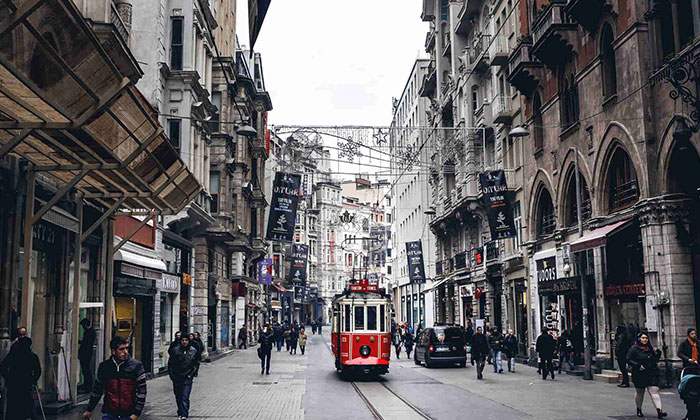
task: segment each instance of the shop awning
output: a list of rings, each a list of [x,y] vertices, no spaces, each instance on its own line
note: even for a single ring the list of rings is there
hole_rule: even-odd
[[[159,271],[166,271],[166,266],[164,262],[159,259],[151,258],[144,256],[131,252],[121,249],[116,251],[114,255],[114,260],[126,262],[131,264]]]
[[[33,165],[32,169],[57,184],[59,191],[78,190],[85,197],[100,203],[110,210],[138,213],[175,214],[200,192],[201,186],[172,147],[157,119],[157,112],[133,85],[133,81],[116,66],[71,0],[26,0],[21,2],[8,0],[5,7],[0,7],[0,158],[8,154],[26,159]],[[57,33],[43,31],[46,21]]]
[[[424,292],[425,292],[436,289],[446,282],[452,278],[452,276],[448,276],[438,281],[433,283],[430,288],[425,289]]]
[[[572,252],[577,252],[605,245],[607,237],[616,233],[630,225],[631,219],[630,219],[602,227],[588,232],[578,239],[570,244]]]

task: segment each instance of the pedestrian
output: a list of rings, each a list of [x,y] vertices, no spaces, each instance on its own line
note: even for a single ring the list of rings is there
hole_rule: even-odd
[[[286,351],[289,352],[291,347],[291,326],[287,326],[283,332],[283,338],[285,343]]]
[[[83,329],[83,336],[78,351],[78,357],[83,377],[83,384],[82,389],[87,393],[91,392],[93,383],[92,361],[93,349],[96,339],[96,333],[89,319],[85,318],[81,320],[80,324]]]
[[[299,336],[299,327],[295,324],[294,323],[290,332],[290,354],[297,354],[297,347]]]
[[[273,328],[273,337],[277,347],[277,352],[281,351],[281,348],[283,344],[283,335],[282,326],[278,324],[275,324]]]
[[[403,344],[406,350],[408,360],[409,359],[410,359],[414,344],[414,338],[411,332],[407,329],[404,334],[403,339]]]
[[[508,362],[508,371],[515,373],[515,357],[518,352],[518,342],[517,338],[512,329],[510,329],[507,336],[504,341],[504,349]]]
[[[322,317],[319,317],[318,320],[317,330],[319,335],[322,335],[322,326],[323,324]]]
[[[551,379],[555,378],[554,370],[552,362],[553,356],[556,349],[556,343],[553,337],[549,333],[546,326],[542,328],[542,332],[536,342],[536,351],[540,359],[540,367],[542,375],[542,379],[546,380],[548,373],[551,374]]]
[[[421,323],[418,323],[416,330],[416,332],[415,337],[419,337],[421,333],[422,333],[424,328],[423,328]]]
[[[173,390],[176,399],[178,419],[185,420],[189,417],[190,403],[190,395],[193,385],[193,378],[198,374],[200,354],[197,348],[190,340],[188,336],[182,336],[179,345],[174,347],[169,353],[168,370],[169,376],[173,384]]]
[[[308,338],[308,336],[304,328],[301,328],[299,335],[298,342],[301,353],[303,356],[305,353],[305,348],[307,344]]]
[[[28,418],[33,418],[33,408],[34,404],[33,389],[41,375],[41,368],[38,356],[31,350],[32,339],[25,335],[23,336],[18,336],[17,341],[13,344],[9,353],[0,365],[0,372],[4,378],[7,390],[7,419],[20,420],[24,420]]]
[[[617,359],[619,368],[622,375],[622,382],[617,386],[621,388],[629,388],[629,380],[630,380],[627,367],[627,354],[633,343],[633,339],[629,334],[628,328],[624,325],[620,325],[616,328],[615,337],[615,355]]]
[[[393,333],[392,339],[394,347],[395,347],[397,359],[400,359],[400,353],[402,342],[402,336],[401,327],[397,325]]]
[[[248,334],[247,329],[245,325],[242,325],[240,329],[238,334],[238,338],[239,342],[238,349],[247,349],[247,342]]]
[[[640,332],[637,336],[636,342],[630,348],[627,355],[627,362],[632,368],[632,380],[636,390],[635,401],[637,409],[637,417],[643,417],[642,408],[645,390],[649,393],[653,404],[657,411],[657,416],[660,420],[668,415],[662,409],[661,400],[659,392],[659,379],[660,373],[657,364],[661,356],[661,351],[652,347],[647,332]]]
[[[491,350],[491,355],[493,362],[493,369],[494,373],[503,373],[502,364],[502,360],[503,344],[504,338],[500,331],[498,327],[494,327],[492,333],[488,339],[488,343]]]
[[[492,363],[492,352],[490,348],[490,340],[489,340],[492,333],[491,327],[487,324],[485,326],[484,334],[486,338],[487,342],[489,346],[489,351],[487,354],[487,362],[490,366]]]
[[[261,361],[261,374],[265,373],[269,375],[270,368],[271,354],[274,341],[274,333],[266,326],[258,339],[260,346],[258,350]]]
[[[311,321],[312,333],[314,336],[316,333],[316,326],[317,324],[315,319],[314,319]]]
[[[147,395],[146,374],[142,363],[129,356],[129,343],[124,337],[114,336],[110,342],[111,357],[99,365],[91,396],[86,410],[83,415],[83,419],[90,420],[92,413],[104,394],[104,400],[102,406],[102,420],[136,420],[140,417],[144,407]]]
[[[180,339],[182,335],[181,331],[176,331],[174,337],[173,341],[170,344],[168,349],[168,353],[169,353],[171,349],[180,344]]]
[[[558,373],[561,374],[563,365],[566,360],[570,370],[574,370],[574,366],[572,362],[572,358],[573,346],[571,341],[569,332],[565,328],[561,334],[558,338],[556,343],[557,345],[557,351],[559,356]]]
[[[678,347],[678,356],[683,362],[683,367],[694,367],[698,366],[697,334],[695,328],[689,328],[687,331],[687,335],[686,339],[681,342]]]
[[[485,365],[485,361],[488,354],[489,350],[488,344],[486,338],[483,333],[482,327],[477,327],[476,332],[472,339],[472,345],[471,349],[472,355],[472,359],[476,362],[477,374],[477,379],[483,379],[483,372]]]

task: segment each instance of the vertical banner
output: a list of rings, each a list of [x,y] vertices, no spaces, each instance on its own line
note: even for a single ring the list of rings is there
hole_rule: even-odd
[[[259,278],[258,276],[259,283],[264,285],[268,285],[272,284],[272,277],[273,259],[264,259],[258,262],[258,270]]]
[[[505,173],[502,169],[479,174],[479,178],[481,189],[483,196],[483,203],[486,208],[492,240],[510,238],[516,235],[512,211],[508,196],[507,186]]]
[[[273,185],[272,198],[267,229],[266,239],[274,241],[289,242],[293,242],[297,208],[300,198],[301,176],[296,174],[289,174],[277,171]]]
[[[407,242],[406,247],[409,277],[411,283],[420,284],[424,284],[426,281],[423,256],[422,245],[421,241],[419,240],[414,242]]]
[[[294,283],[305,284],[307,279],[307,269],[308,245],[298,244],[294,244],[288,280],[289,281]]]

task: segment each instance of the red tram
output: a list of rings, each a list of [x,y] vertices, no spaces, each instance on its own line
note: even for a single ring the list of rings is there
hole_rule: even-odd
[[[391,310],[391,301],[388,295],[379,291],[376,285],[371,285],[364,279],[357,284],[353,284],[343,293],[336,296],[332,303],[333,314],[331,343],[335,359],[335,367],[340,373],[356,371],[361,373],[378,374],[384,374],[388,372],[391,349],[390,314]]]

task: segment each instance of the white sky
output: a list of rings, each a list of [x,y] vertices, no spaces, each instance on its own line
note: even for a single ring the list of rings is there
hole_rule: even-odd
[[[418,0],[273,0],[254,50],[262,54],[266,87],[270,94],[274,108],[269,117],[270,124],[283,125],[373,125],[388,126],[392,118],[392,98],[400,96],[416,58],[425,56],[424,43],[428,25],[420,19],[422,2]],[[238,1],[238,33],[240,44],[248,46],[247,1]],[[339,170],[352,172],[359,169],[358,165],[342,164]],[[365,167],[362,171],[373,172],[378,169]]]

